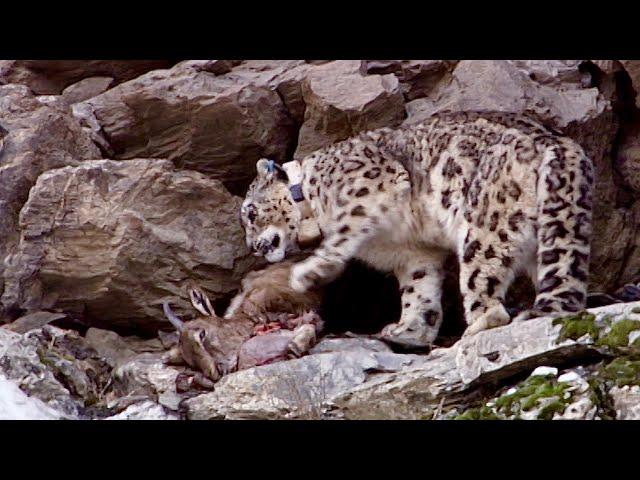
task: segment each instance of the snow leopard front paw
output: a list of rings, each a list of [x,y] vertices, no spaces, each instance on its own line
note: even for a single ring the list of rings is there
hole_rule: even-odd
[[[315,264],[307,260],[295,265],[292,269],[290,279],[290,285],[293,290],[300,293],[303,293],[311,289],[320,283],[320,275],[317,273]]]
[[[342,262],[334,262],[314,256],[312,256],[296,265],[292,268],[290,280],[290,286],[297,292],[302,293],[321,286],[333,280],[342,272],[344,265]]]
[[[504,306],[500,304],[501,305],[496,305],[490,308],[469,325],[463,334],[463,337],[471,336],[481,331],[506,325],[510,323],[511,319]]]
[[[434,340],[435,335],[432,330],[428,326],[417,323],[410,325],[399,323],[394,323],[386,326],[382,330],[378,335],[379,339],[391,344],[406,348],[422,348],[431,347]]]

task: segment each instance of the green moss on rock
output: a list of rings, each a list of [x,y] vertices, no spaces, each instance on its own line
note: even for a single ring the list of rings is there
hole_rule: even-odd
[[[567,384],[563,383],[558,383],[555,377],[539,376],[533,376],[522,382],[517,386],[515,393],[503,395],[495,401],[498,411],[506,415],[519,418],[523,412],[529,411],[535,408],[542,407],[538,415],[538,419],[551,419],[554,413],[562,413],[566,407],[571,396],[566,394]]]
[[[576,340],[587,334],[597,340],[600,328],[595,323],[596,316],[585,311],[584,311],[572,316],[558,318],[553,321],[553,326],[561,325],[561,329],[559,335],[559,341],[568,340],[566,339]]]
[[[612,350],[626,349],[628,347],[629,335],[632,331],[640,330],[640,321],[627,318],[623,318],[614,322],[613,318],[607,316],[596,323],[596,316],[584,311],[572,316],[558,318],[553,321],[553,325],[561,325],[561,329],[559,333],[558,340],[560,342],[568,339],[577,340],[585,335],[589,335],[593,340],[595,345],[600,346],[607,347]],[[640,338],[634,341],[632,347],[640,347]]]
[[[598,338],[596,344],[602,346],[607,346],[611,348],[627,347],[629,340],[629,333],[635,330],[640,330],[640,321],[624,318],[617,322],[612,324],[608,333]]]
[[[571,401],[573,395],[569,392],[567,383],[559,383],[554,376],[532,376],[521,382],[516,386],[514,392],[502,395],[488,402],[483,406],[468,409],[454,419],[463,420],[473,420],[518,419],[522,418],[523,413],[538,409],[536,419],[551,420],[556,413],[562,414]]]
[[[610,387],[614,386],[621,387],[627,385],[640,385],[640,359],[628,356],[621,356],[602,366],[597,373],[598,378],[606,382]]]
[[[478,408],[470,408],[454,418],[456,420],[500,420],[505,418],[498,416],[489,406],[488,408],[486,405]]]

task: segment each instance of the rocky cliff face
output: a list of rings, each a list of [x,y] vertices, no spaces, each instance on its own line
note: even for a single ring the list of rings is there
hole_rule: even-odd
[[[216,391],[185,401],[174,388],[180,369],[164,366],[158,359],[164,347],[155,336],[166,325],[159,306],[168,299],[180,315],[190,314],[185,281],[196,280],[221,310],[256,261],[248,252],[236,217],[242,194],[253,177],[255,161],[264,156],[281,161],[300,158],[318,148],[368,129],[414,122],[443,109],[491,109],[528,113],[580,142],[596,163],[597,179],[590,291],[611,293],[628,283],[640,283],[640,62],[627,60],[507,61],[403,60],[276,61],[230,60],[148,61],[62,61],[0,60],[0,306],[5,348],[0,344],[0,389],[12,382],[45,403],[32,403],[33,416],[48,417],[52,409],[70,418],[101,416],[178,418],[301,416],[287,401],[266,391],[285,391],[283,369],[290,369],[297,382],[335,372],[320,400],[314,414],[355,418],[365,415],[374,400],[385,410],[376,417],[515,416],[511,394],[496,387],[479,407],[465,401],[460,408],[434,410],[431,403],[388,399],[389,392],[405,392],[393,398],[428,398],[446,405],[474,390],[475,377],[459,365],[455,373],[443,373],[450,358],[462,359],[463,344],[426,355],[397,354],[354,338],[327,346],[306,358],[240,372],[223,381]],[[557,393],[585,389],[583,382],[568,387],[560,379],[609,375],[615,366],[584,364],[586,370],[569,372],[513,387],[509,375],[500,376],[503,388],[548,389]],[[588,415],[637,416],[637,381],[605,386],[606,407]],[[381,312],[395,313],[387,294],[350,310],[359,327]],[[524,371],[546,362],[561,366],[564,356],[548,345],[552,356],[532,354],[535,363],[502,356],[500,369]],[[485,334],[506,351],[518,342],[519,329],[534,329],[535,324],[504,327],[516,337]],[[116,333],[146,337],[119,337],[111,350],[86,343]],[[455,293],[450,294],[445,326],[456,323]],[[33,363],[43,370],[40,376],[27,375],[19,366]],[[479,361],[493,352],[478,353],[476,344],[465,362]],[[250,395],[242,389],[257,380],[265,389]],[[550,325],[528,335],[553,338]],[[452,386],[454,394],[443,397],[435,385]],[[70,354],[55,350],[59,338],[62,346],[74,345]],[[369,371],[386,371],[375,382],[370,384]],[[122,396],[145,398],[129,406]],[[108,394],[101,393],[106,383],[119,386]],[[378,281],[359,270],[361,281]],[[47,361],[51,355],[76,361]],[[590,394],[571,393],[572,401]],[[306,398],[316,393],[306,391],[295,394]],[[454,286],[455,265],[448,280]],[[524,295],[514,292],[515,303]]]

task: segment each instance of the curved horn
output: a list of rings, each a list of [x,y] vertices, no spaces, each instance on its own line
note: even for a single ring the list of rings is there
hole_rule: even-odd
[[[184,324],[175,314],[171,309],[168,302],[166,300],[163,304],[163,310],[167,318],[172,325],[180,332],[182,332],[184,328]]]

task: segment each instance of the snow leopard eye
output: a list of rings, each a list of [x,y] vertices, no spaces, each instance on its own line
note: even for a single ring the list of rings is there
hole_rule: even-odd
[[[247,208],[247,218],[249,223],[253,223],[255,220],[257,216],[257,210],[254,205],[248,205]]]

